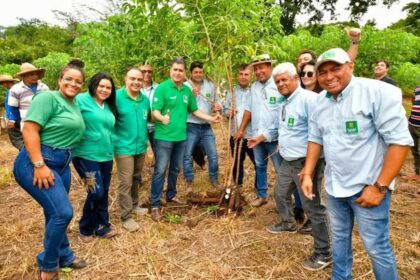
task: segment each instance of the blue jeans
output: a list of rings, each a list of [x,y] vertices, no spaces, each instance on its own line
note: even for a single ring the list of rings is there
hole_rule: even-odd
[[[194,180],[193,167],[192,154],[196,145],[200,145],[203,149],[207,157],[209,166],[208,167],[209,178],[212,183],[216,183],[218,180],[218,158],[215,141],[215,137],[212,130],[210,124],[201,124],[187,123],[187,134],[186,147],[183,162],[184,176],[186,181],[191,182]]]
[[[55,179],[54,185],[47,189],[43,188],[39,190],[38,186],[33,185],[34,171],[34,167],[25,148],[20,151],[15,161],[13,172],[16,180],[21,187],[40,204],[44,211],[45,221],[44,251],[37,256],[38,265],[41,271],[48,272],[53,272],[58,271],[59,267],[68,266],[74,261],[75,257],[69,243],[66,232],[68,226],[73,216],[73,210],[68,195],[71,179],[71,174],[69,166],[71,159],[71,150],[54,148],[42,144],[41,151],[45,163],[54,174]]]
[[[380,205],[372,208],[363,208],[354,202],[362,194],[360,192],[350,197],[342,198],[337,198],[327,194],[327,208],[331,223],[333,256],[333,263],[332,280],[343,280],[352,279],[352,265],[353,261],[352,250],[352,232],[355,218],[357,222],[359,233],[361,237],[365,248],[371,260],[375,277],[377,280],[391,280],[398,279],[398,274],[396,264],[396,260],[389,239],[389,215],[391,196],[391,192],[389,191]]]
[[[113,165],[113,161],[99,162],[89,160],[79,157],[73,157],[73,164],[80,177],[88,184],[92,184],[93,190],[87,193],[87,197],[83,208],[83,212],[79,224],[80,234],[87,236],[94,235],[103,236],[111,231],[109,219],[108,204],[108,196],[111,178],[112,169]]]
[[[277,150],[278,142],[274,141],[272,142],[263,142],[259,144],[253,148],[255,158],[256,166],[257,195],[260,198],[265,198],[268,196],[267,191],[268,188],[267,183],[267,171],[268,157],[270,156],[276,173],[279,173],[280,167],[282,161],[282,157],[280,155]]]
[[[186,145],[186,140],[173,142],[154,139],[154,143],[156,158],[151,187],[151,208],[161,208],[161,198],[167,169],[169,164],[168,185],[166,196],[167,200],[169,200],[175,197],[177,193],[176,186],[178,175],[181,167]]]

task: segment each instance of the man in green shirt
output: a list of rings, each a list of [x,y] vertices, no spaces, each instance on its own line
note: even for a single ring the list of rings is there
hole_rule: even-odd
[[[185,81],[186,67],[185,61],[181,58],[175,58],[171,63],[170,74],[170,78],[158,86],[153,97],[152,108],[152,113],[155,120],[155,126],[154,145],[156,160],[152,181],[151,190],[151,200],[152,216],[153,220],[158,221],[162,218],[160,210],[161,204],[160,198],[162,194],[166,171],[169,164],[168,186],[166,196],[168,202],[182,203],[176,196],[177,192],[176,187],[177,178],[182,164],[186,143],[186,124],[188,112],[190,112],[197,117],[210,122],[219,122],[221,117],[208,115],[199,110],[195,99],[190,88],[182,83]]]

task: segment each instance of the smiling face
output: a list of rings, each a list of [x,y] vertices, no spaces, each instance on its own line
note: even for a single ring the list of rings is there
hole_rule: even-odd
[[[170,69],[170,77],[173,82],[178,86],[181,86],[185,79],[185,65],[183,64],[173,63]]]
[[[32,85],[36,85],[38,83],[39,77],[39,73],[36,71],[32,72],[30,72],[22,76],[22,79],[25,85],[29,86]]]
[[[274,81],[276,85],[278,90],[283,96],[287,98],[297,89],[298,85],[298,78],[295,74],[295,76],[290,76],[289,73],[282,73],[274,76]]]
[[[142,71],[144,83],[146,86],[150,86],[152,84],[153,80],[153,67],[150,65],[142,65],[140,68],[141,73]]]
[[[243,88],[247,88],[249,85],[251,81],[251,69],[249,68],[245,68],[247,69],[239,70],[238,75],[238,82],[239,86]]]
[[[317,80],[315,69],[313,65],[305,65],[300,74],[302,82],[306,89],[314,90]]]
[[[98,102],[102,104],[111,94],[112,90],[112,85],[110,80],[106,79],[101,79],[95,91],[95,93],[94,97]]]
[[[264,83],[271,77],[272,71],[273,69],[271,63],[261,63],[253,66],[256,78],[259,82]]]
[[[375,69],[375,76],[378,77],[383,77],[387,75],[388,69],[388,68],[385,62],[381,61],[380,61],[376,64]]]
[[[62,78],[60,78],[58,82],[59,88],[60,93],[69,101],[72,102],[75,96],[81,91],[84,81],[84,77],[82,73],[78,70],[74,69],[67,69],[63,74]]]
[[[202,68],[196,67],[191,72],[191,80],[196,83],[202,83],[203,81],[204,73]]]
[[[329,61],[331,62],[326,62],[319,66],[317,72],[318,81],[321,87],[326,90],[333,95],[336,96],[341,93],[341,92],[350,82],[354,68],[353,62],[341,64]]]
[[[143,80],[143,76],[142,72],[138,69],[137,68],[133,68],[128,71],[125,77],[125,83],[127,92],[131,95],[138,95],[140,91],[142,84]]]

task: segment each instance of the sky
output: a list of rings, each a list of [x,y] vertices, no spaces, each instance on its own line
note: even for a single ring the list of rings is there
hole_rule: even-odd
[[[84,3],[90,6],[101,8],[101,0],[17,0],[12,0],[5,3],[7,1],[2,1],[0,20],[0,26],[8,26],[20,24],[17,18],[22,18],[26,19],[37,18],[51,24],[63,25],[64,24],[56,19],[52,11],[53,9],[69,12],[75,11],[79,7],[78,3]],[[361,19],[360,24],[364,25],[368,19],[375,19],[377,23],[377,28],[384,28],[406,16],[406,13],[401,11],[402,7],[407,3],[412,2],[417,0],[400,0],[399,3],[395,4],[389,9],[381,5],[379,5],[369,9],[368,13]],[[347,21],[348,19],[349,12],[344,9],[345,6],[348,1],[340,0],[337,9],[339,14],[338,21]],[[298,21],[302,24],[305,20],[305,16],[299,16]]]

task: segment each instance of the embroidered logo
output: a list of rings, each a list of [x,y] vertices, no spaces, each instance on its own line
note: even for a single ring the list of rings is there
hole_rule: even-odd
[[[276,97],[272,96],[269,98],[269,104],[276,104]]]
[[[184,103],[188,104],[188,96],[187,95],[183,95],[183,99]]]
[[[206,93],[206,97],[207,99],[211,99],[211,93]]]
[[[143,119],[146,120],[147,120],[148,114],[148,110],[143,110]]]
[[[347,121],[346,124],[346,133],[350,135],[356,134],[360,131],[358,131],[358,126],[357,121]]]
[[[289,117],[288,119],[287,126],[290,128],[294,126],[295,122],[294,117]]]

